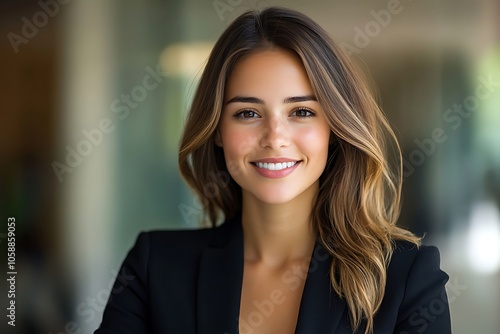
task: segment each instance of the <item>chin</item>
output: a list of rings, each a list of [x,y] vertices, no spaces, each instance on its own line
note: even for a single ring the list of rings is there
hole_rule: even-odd
[[[291,192],[289,189],[283,190],[270,190],[266,191],[262,189],[257,192],[250,192],[252,197],[263,203],[273,205],[277,205],[286,204],[292,201],[300,195],[295,192]]]

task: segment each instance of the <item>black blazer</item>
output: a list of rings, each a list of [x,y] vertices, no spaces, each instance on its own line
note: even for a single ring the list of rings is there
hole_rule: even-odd
[[[134,334],[151,333],[174,334],[238,334],[238,322],[243,272],[243,239],[241,218],[226,221],[220,227],[196,230],[157,231],[140,234],[135,245],[129,252],[120,270],[104,312],[101,325],[95,334]],[[440,270],[440,260],[437,248],[423,245],[419,250],[408,242],[397,242],[387,273],[387,282],[384,300],[375,318],[374,334],[406,333],[445,334],[451,333],[450,319],[447,295],[444,287],[449,275]],[[308,275],[305,283],[295,334],[344,334],[351,333],[348,308],[345,301],[330,291],[329,269],[331,258],[317,242],[310,262]]]

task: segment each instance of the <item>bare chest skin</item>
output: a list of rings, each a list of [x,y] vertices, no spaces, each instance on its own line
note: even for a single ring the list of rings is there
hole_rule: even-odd
[[[256,265],[249,263],[245,263],[243,278],[240,308],[239,329],[239,334],[293,334],[295,331],[300,305],[305,283],[308,263],[303,262],[289,266],[285,269],[279,270],[271,270],[261,265]]]

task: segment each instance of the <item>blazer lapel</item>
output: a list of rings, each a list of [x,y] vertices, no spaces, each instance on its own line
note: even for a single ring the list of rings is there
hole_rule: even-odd
[[[203,252],[201,258],[198,282],[197,313],[197,332],[201,334],[211,334],[215,333],[228,334],[237,334],[244,265],[243,242],[243,234],[240,217],[227,221],[217,228],[210,242]],[[331,256],[326,253],[317,241],[310,262],[302,297],[295,334],[323,333],[334,334],[346,309],[346,303],[332,291],[329,275]]]
[[[326,253],[320,244],[316,242],[309,266],[308,272],[301,301],[295,334],[302,334],[319,333],[332,334],[337,333],[336,331],[346,309],[346,304],[345,300],[339,298],[332,289],[329,274],[332,257]]]
[[[238,334],[238,322],[242,284],[244,259],[243,254],[243,238],[241,224],[237,218],[227,221],[217,228],[210,242],[203,252],[201,258],[198,282],[197,313],[197,332],[201,334],[211,334],[215,333],[226,334]]]

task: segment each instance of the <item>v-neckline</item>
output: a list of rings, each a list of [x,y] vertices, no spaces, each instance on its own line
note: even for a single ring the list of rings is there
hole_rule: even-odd
[[[243,249],[243,236],[241,222],[242,218],[238,217],[228,221],[216,228],[210,242],[203,252],[200,261],[198,282],[197,305],[197,321],[198,333],[205,334],[217,333],[230,334],[235,334],[239,332],[239,320],[243,279],[244,262]],[[332,291],[329,274],[330,272],[331,256],[325,252],[317,241],[314,248],[302,294],[295,331],[295,334],[316,333],[334,333],[346,308],[346,303]]]
[[[240,297],[240,302],[238,306],[239,327],[248,329],[261,328],[268,321],[272,321],[271,317],[279,309],[283,310],[283,306],[290,305],[293,299],[293,304],[292,309],[288,311],[293,313],[285,318],[290,321],[294,321],[292,334],[296,332],[300,310],[300,306],[304,292],[306,282],[311,263],[311,260],[314,255],[315,244],[310,252],[310,256],[270,273],[271,279],[267,279],[267,275],[258,279],[264,285],[260,288],[266,288],[266,279],[268,288],[265,294],[252,295],[248,290],[244,297],[244,289],[247,288],[251,289],[252,283],[245,281],[255,275],[253,264],[244,260]],[[242,314],[242,303],[245,297],[247,304],[245,314]],[[286,328],[283,323],[281,329]],[[307,269],[304,262],[307,261]],[[251,284],[245,288],[245,284]],[[248,330],[243,333],[250,332]]]

